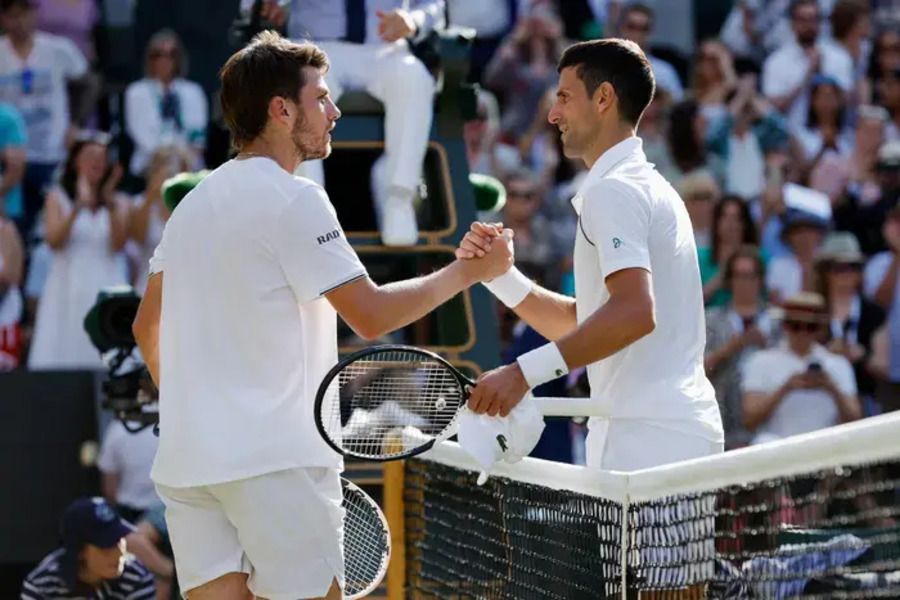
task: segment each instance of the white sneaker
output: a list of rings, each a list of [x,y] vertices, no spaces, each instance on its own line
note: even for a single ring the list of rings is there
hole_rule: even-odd
[[[408,246],[415,245],[418,240],[418,230],[416,214],[413,204],[412,198],[399,198],[394,195],[388,195],[380,209],[380,221],[379,225],[382,242],[385,246]]]

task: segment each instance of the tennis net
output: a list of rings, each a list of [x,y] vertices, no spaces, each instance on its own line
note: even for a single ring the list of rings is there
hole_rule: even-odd
[[[887,415],[769,444],[669,466],[628,473],[591,471],[587,468],[531,459],[512,465],[499,465],[484,486],[476,486],[477,468],[457,444],[444,443],[420,459],[406,461],[404,483],[407,598],[415,598],[675,598],[900,597],[900,415]]]

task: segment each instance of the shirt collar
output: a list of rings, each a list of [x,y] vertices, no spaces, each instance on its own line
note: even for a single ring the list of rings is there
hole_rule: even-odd
[[[642,160],[647,160],[642,150],[642,141],[640,137],[633,136],[625,139],[606,150],[593,165],[579,187],[572,203],[577,213],[580,214],[584,195],[587,190],[606,176],[614,168],[627,159],[637,157]]]

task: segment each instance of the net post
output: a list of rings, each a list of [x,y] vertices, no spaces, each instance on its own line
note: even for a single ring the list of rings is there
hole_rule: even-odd
[[[387,574],[387,599],[392,600],[404,600],[405,596],[406,550],[404,504],[403,496],[404,488],[404,461],[391,461],[384,464],[383,473],[384,480],[383,495],[384,512],[389,526],[391,541],[391,557]]]

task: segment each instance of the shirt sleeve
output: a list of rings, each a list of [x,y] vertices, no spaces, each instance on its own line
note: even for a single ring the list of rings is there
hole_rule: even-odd
[[[834,371],[828,374],[833,380],[840,391],[845,395],[851,395],[855,396],[858,392],[855,374],[850,363],[845,357],[836,355],[834,359],[832,370]]]
[[[743,393],[752,392],[766,393],[773,391],[781,382],[775,381],[771,375],[771,370],[768,368],[765,351],[755,353],[747,360],[742,369],[741,385],[741,389]]]
[[[67,79],[76,79],[82,77],[88,71],[88,64],[86,58],[78,47],[70,40],[66,38],[59,38],[58,60],[64,74]]]
[[[20,600],[44,600],[48,598],[38,586],[31,580],[31,575],[23,581],[20,597]]]
[[[584,235],[595,247],[599,255],[601,267],[605,278],[620,270],[631,268],[641,268],[651,272],[649,249],[650,207],[649,199],[636,189],[621,181],[613,179],[605,179],[585,192],[580,219],[580,226]]]
[[[886,275],[890,265],[891,257],[889,253],[882,253],[873,257],[866,266],[864,272],[864,291],[867,298],[873,299],[875,293],[880,286]]]
[[[276,226],[275,245],[276,254],[288,281],[299,302],[309,302],[343,285],[366,275],[366,270],[348,241],[338,221],[335,211],[324,190],[316,185],[307,185],[288,204],[282,213]]]
[[[799,82],[785,75],[782,64],[780,60],[781,54],[777,52],[769,56],[764,63],[762,73],[762,91],[765,96],[771,99],[784,95],[792,91],[794,85]],[[805,60],[802,66],[798,65],[797,68],[807,69],[807,64]]]
[[[149,276],[164,271],[165,261],[165,248],[169,226],[164,227],[162,236],[151,257],[149,260]]]

